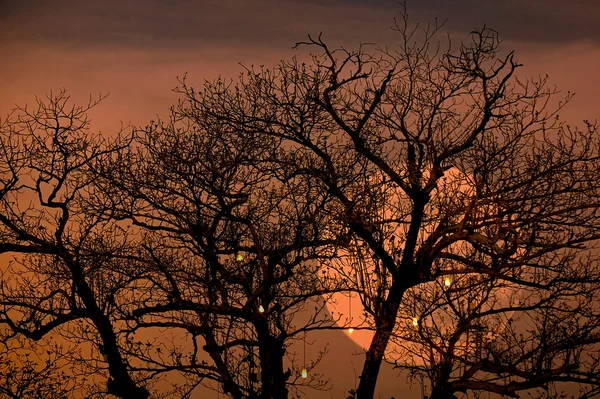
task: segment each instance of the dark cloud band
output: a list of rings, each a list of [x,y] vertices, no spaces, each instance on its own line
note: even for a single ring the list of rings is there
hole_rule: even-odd
[[[397,0],[312,0],[306,1],[278,0],[231,0],[227,1],[211,0],[198,1],[184,0],[161,1],[157,0],[101,1],[57,0],[50,2],[38,0],[0,1],[0,40],[5,41],[51,42],[66,46],[121,46],[141,48],[192,48],[203,43],[265,47],[288,46],[304,38],[307,33],[323,31],[331,38],[342,37],[347,40],[369,40],[368,32],[387,30],[399,8]],[[412,20],[426,23],[437,17],[448,20],[446,29],[458,33],[465,33],[484,24],[499,31],[503,38],[516,41],[556,43],[574,41],[588,41],[600,43],[600,3],[596,0],[530,0],[526,1],[468,0],[453,1],[441,0],[418,0],[408,4]]]

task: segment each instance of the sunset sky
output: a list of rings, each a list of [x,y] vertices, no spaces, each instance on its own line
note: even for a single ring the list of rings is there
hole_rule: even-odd
[[[363,41],[392,46],[397,36],[390,28],[399,9],[398,2],[393,0],[313,0],[309,1],[273,0],[109,0],[99,1],[65,0],[0,0],[0,118],[4,118],[15,104],[33,103],[34,95],[43,96],[51,90],[66,88],[75,101],[83,102],[91,94],[111,94],[91,114],[93,128],[109,135],[119,127],[121,121],[142,126],[157,116],[166,117],[168,109],[178,98],[171,90],[177,83],[176,77],[188,72],[188,81],[195,86],[218,77],[235,78],[242,68],[239,64],[271,66],[278,61],[306,51],[291,49],[295,43],[321,31],[327,44],[352,47]],[[524,65],[517,76],[525,77],[549,74],[551,85],[577,94],[561,117],[573,125],[583,125],[583,119],[596,120],[600,115],[600,0],[413,0],[407,4],[411,20],[425,24],[435,19],[448,20],[443,30],[451,33],[456,44],[472,30],[485,25],[500,32],[504,50],[516,49],[516,60]],[[330,341],[330,353],[318,370],[327,374],[334,388],[329,392],[309,392],[306,398],[345,398],[344,393],[355,386],[355,375],[362,369],[362,355],[352,355],[360,350],[343,332],[316,335],[315,351]],[[409,391],[404,378],[389,367],[380,374],[378,393],[382,399],[420,397],[418,386]],[[205,397],[217,398],[213,392]]]

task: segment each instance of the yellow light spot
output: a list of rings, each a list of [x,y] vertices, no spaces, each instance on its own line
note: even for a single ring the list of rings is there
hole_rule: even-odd
[[[244,260],[244,256],[242,254],[238,253],[236,257],[236,259],[239,263],[240,262]]]
[[[354,329],[353,328],[349,328],[348,332],[350,333],[348,334],[352,334],[354,331]]]
[[[264,308],[261,304],[259,307],[259,312],[262,313],[266,310]]]
[[[413,317],[412,322],[413,326],[418,326],[418,319],[417,317]]]
[[[448,287],[451,285],[451,279],[448,277],[447,276],[444,280],[444,284],[447,288]]]
[[[305,379],[307,378],[307,371],[304,367],[301,372],[301,377]]]

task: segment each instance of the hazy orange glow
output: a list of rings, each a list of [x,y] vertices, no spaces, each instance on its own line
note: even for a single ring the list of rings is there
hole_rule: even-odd
[[[29,2],[3,2],[0,11],[0,53],[3,57],[0,67],[0,120],[15,106],[34,103],[34,95],[42,97],[51,90],[66,87],[75,102],[85,102],[91,94],[110,92],[110,96],[90,113],[93,128],[109,136],[120,128],[121,123],[142,126],[158,116],[167,117],[169,107],[178,100],[171,90],[177,84],[176,77],[188,72],[190,84],[197,86],[220,75],[235,79],[243,68],[238,63],[269,66],[298,53],[290,48],[309,33],[324,32],[324,39],[334,46],[341,44],[355,46],[360,42],[375,42],[393,46],[396,36],[389,28],[396,11],[397,2],[383,0],[286,2],[271,0],[176,2],[107,1],[93,2],[70,0],[47,2],[38,0]],[[572,3],[560,0],[546,2],[468,2],[462,3],[432,1],[410,2],[415,20],[426,24],[437,16],[442,20],[449,18],[447,29],[453,32],[457,41],[473,29],[486,23],[500,32],[505,49],[516,49],[516,59],[525,65],[517,74],[521,77],[549,74],[551,83],[577,94],[560,117],[580,126],[582,119],[598,119],[600,107],[600,78],[597,73],[600,62],[600,35],[596,18],[600,13],[600,1],[584,0]],[[329,353],[314,371],[325,373],[334,386],[330,392],[306,392],[306,397],[317,399],[344,398],[348,390],[355,387],[363,362],[362,348],[367,347],[373,333],[362,328],[362,305],[358,297],[338,294],[329,305],[329,311],[349,320],[348,329],[310,334],[307,355],[314,355],[328,344]],[[421,397],[419,387],[410,388],[391,366],[384,365],[378,381],[377,399],[401,398],[414,399]],[[398,324],[413,326],[421,321],[414,315],[407,315]],[[217,392],[200,391],[199,397],[216,398]],[[453,277],[436,283],[448,287],[455,283]],[[2,259],[1,268],[6,264],[7,257]]]

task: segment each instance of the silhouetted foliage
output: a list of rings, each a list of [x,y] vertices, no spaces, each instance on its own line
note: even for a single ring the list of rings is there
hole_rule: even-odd
[[[145,284],[131,295],[144,302],[132,303],[137,309],[125,309],[123,313],[132,314],[131,333],[137,334],[144,329],[162,327],[178,331],[181,338],[191,345],[170,350],[169,355],[156,357],[154,345],[138,350],[135,354],[155,371],[176,370],[186,376],[189,393],[196,385],[214,381],[222,385],[224,392],[235,398],[281,398],[288,397],[288,388],[298,386],[322,388],[324,383],[315,372],[308,381],[300,378],[301,368],[313,369],[315,363],[303,364],[287,351],[291,341],[302,341],[307,331],[333,327],[336,323],[320,314],[325,304],[322,296],[339,289],[337,281],[322,274],[320,263],[334,257],[336,248],[343,244],[329,219],[331,200],[328,194],[317,190],[309,178],[283,179],[284,169],[272,167],[269,158],[271,153],[278,150],[278,141],[249,136],[239,136],[226,125],[200,115],[189,116],[185,103],[181,103],[168,122],[155,122],[138,132],[131,146],[107,157],[97,165],[98,189],[93,196],[99,214],[130,222],[140,233],[140,255],[145,261]],[[203,359],[201,349],[210,356]]]
[[[554,105],[555,89],[547,88],[547,78],[519,79],[514,75],[519,66],[512,53],[501,54],[497,32],[486,28],[471,33],[471,41],[455,49],[434,44],[433,38],[440,26],[425,30],[423,39],[408,24],[406,12],[395,26],[400,38],[398,48],[330,48],[320,37],[301,44],[317,49],[310,62],[284,61],[273,69],[248,69],[238,83],[210,82],[197,92],[183,80],[180,91],[192,104],[189,116],[214,120],[239,134],[280,142],[270,161],[281,166],[289,179],[302,176],[313,180],[315,187],[337,199],[334,216],[352,241],[331,264],[346,272],[345,283],[353,282],[366,308],[367,321],[376,332],[368,350],[356,398],[372,398],[381,363],[385,358],[416,377],[429,377],[431,399],[450,398],[457,392],[486,391],[516,397],[521,392],[556,381],[580,384],[583,398],[597,393],[600,329],[597,304],[600,273],[596,248],[599,235],[599,137],[595,125],[587,122],[583,131],[561,122],[557,113],[572,96]]]
[[[18,340],[3,340],[0,346],[0,399],[65,399],[71,397],[76,388],[74,375],[70,372],[60,347],[49,342],[45,342],[40,346],[29,347]]]
[[[388,360],[415,381],[427,380],[430,399],[448,399],[466,391],[487,392],[516,398],[524,392],[553,397],[564,387],[579,385],[581,399],[598,395],[600,364],[599,266],[598,262],[600,139],[595,124],[586,121],[583,131],[565,124],[557,114],[572,96],[556,103],[556,89],[547,87],[547,77],[521,79],[513,53],[502,53],[497,32],[487,28],[471,32],[470,41],[456,48],[433,41],[441,26],[410,29],[405,8],[395,26],[399,37],[397,48],[330,48],[320,36],[297,45],[315,50],[308,62],[284,61],[274,68],[246,68],[238,82],[214,81],[195,91],[184,79],[176,90],[182,97],[166,121],[152,122],[129,137],[105,138],[87,133],[86,107],[67,109],[65,92],[39,103],[38,111],[22,109],[1,124],[0,253],[18,254],[1,276],[0,321],[10,336],[38,340],[53,333],[91,352],[72,356],[85,373],[109,378],[104,391],[123,398],[189,397],[198,385],[221,390],[234,399],[300,397],[302,387],[326,388],[319,376],[302,380],[300,369],[312,370],[324,352],[307,364],[296,353],[312,331],[347,327],[322,311],[331,294],[357,291],[365,309],[361,326],[374,332],[357,389],[351,397],[373,399],[381,363]],[[173,392],[152,391],[160,379],[172,380]]]
[[[94,353],[93,360],[71,359],[75,363],[83,365],[86,374],[104,373],[108,367],[109,380],[107,391],[115,396],[145,398],[149,393],[131,377],[126,356],[120,349],[118,318],[115,309],[119,294],[138,274],[134,264],[121,258],[126,253],[129,240],[123,230],[113,221],[94,217],[82,206],[94,177],[88,170],[92,161],[128,143],[117,138],[110,141],[89,133],[89,123],[86,112],[99,101],[91,99],[85,107],[77,107],[68,103],[69,98],[64,91],[47,96],[47,101],[37,99],[37,109],[18,108],[0,124],[0,253],[17,255],[1,270],[0,323],[8,337],[19,336],[38,341],[55,332],[73,343],[88,343]]]

